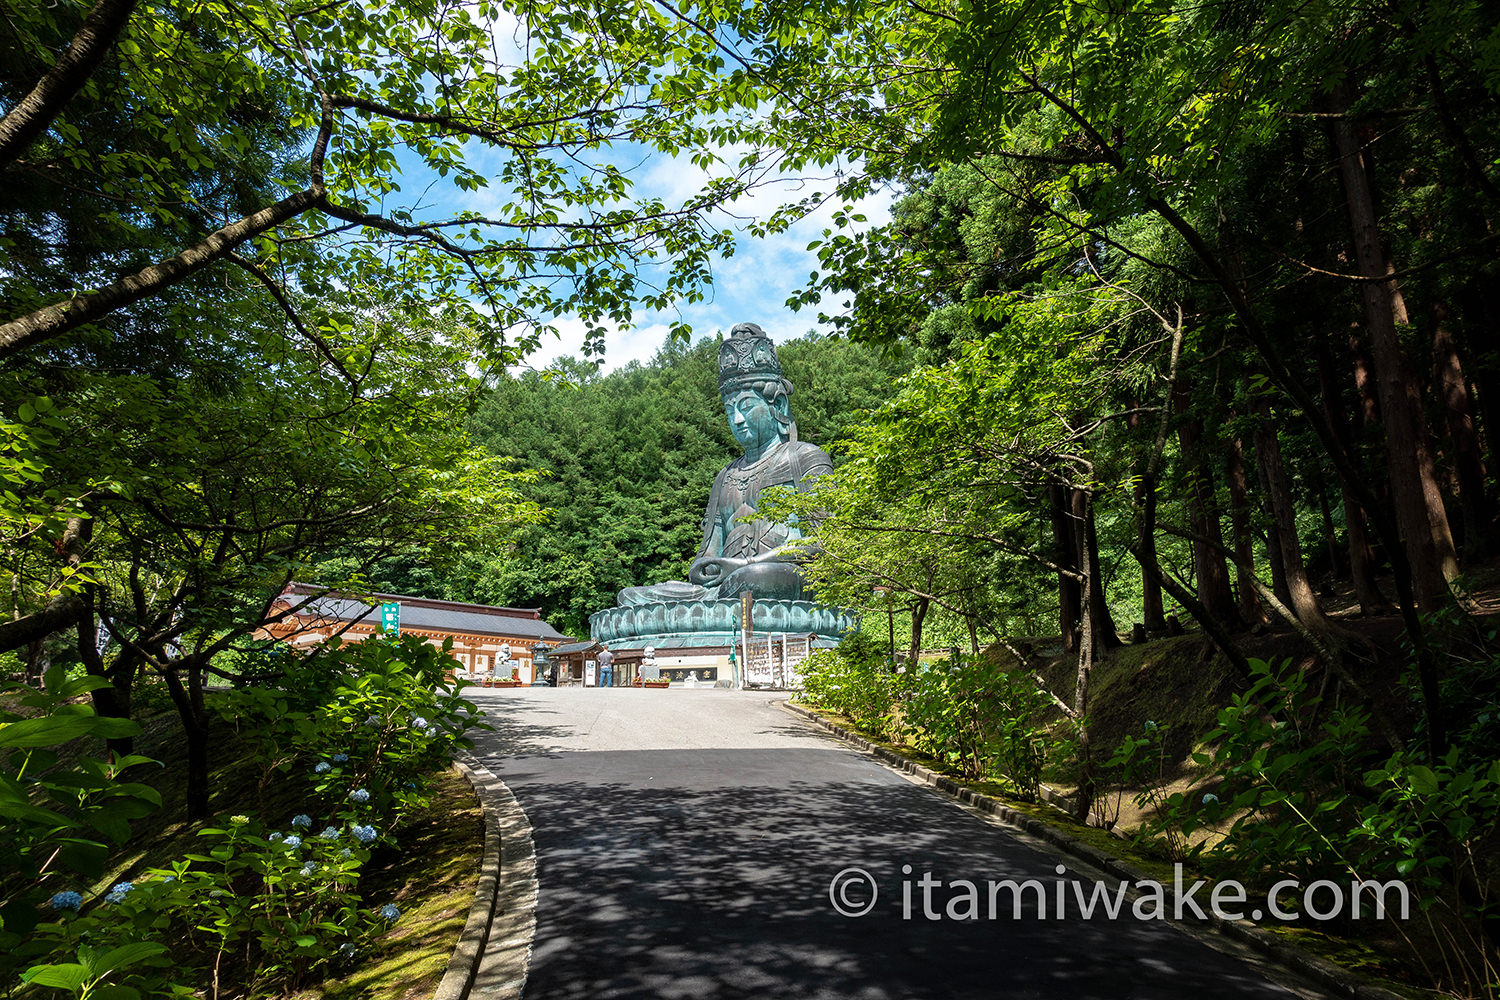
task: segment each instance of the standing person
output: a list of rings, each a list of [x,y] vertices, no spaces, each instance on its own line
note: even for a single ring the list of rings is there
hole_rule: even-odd
[[[613,686],[613,680],[612,665],[616,657],[605,644],[596,658],[599,671],[599,686]],[[604,684],[607,676],[609,680],[609,685]]]

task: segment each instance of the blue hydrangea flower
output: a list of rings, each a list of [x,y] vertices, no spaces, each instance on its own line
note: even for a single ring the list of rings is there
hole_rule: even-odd
[[[378,831],[371,825],[355,825],[351,831],[356,838],[362,843],[368,844],[378,838]]]
[[[428,728],[430,724],[427,719],[420,717],[414,717],[412,724],[413,727],[419,730],[424,730]]]
[[[333,763],[345,763],[350,759],[347,753],[337,753],[330,758]]]
[[[378,912],[380,917],[390,923],[396,922],[401,917],[401,912],[396,905],[388,903],[382,906]]]
[[[379,717],[372,714],[365,721],[365,725],[373,728],[381,726],[381,721]]]
[[[366,789],[360,788],[354,790],[349,793],[349,799],[356,803],[363,803],[368,801],[371,795]]]
[[[83,900],[79,893],[71,891],[64,891],[54,894],[51,898],[48,905],[54,910],[65,910],[77,913],[81,906]]]
[[[1216,804],[1220,801],[1217,795],[1213,793],[1205,793],[1202,798],[1203,805]]]
[[[282,838],[282,833],[278,831],[273,831],[268,836],[268,841],[274,843],[280,841]]]
[[[313,823],[312,818],[306,814],[297,814],[291,821],[292,826],[305,830],[310,829]]]
[[[301,872],[304,876],[313,874],[317,870],[318,866],[316,862],[308,861],[302,867]]]
[[[352,852],[349,848],[345,848],[340,851],[340,858],[347,859],[352,857]]]
[[[355,946],[351,943],[346,942],[341,944],[337,951],[337,955],[343,959],[349,959],[353,957],[356,951]]]
[[[106,903],[114,904],[123,901],[133,888],[133,883],[128,881],[122,881],[115,884],[105,898]]]
[[[321,832],[320,837],[327,840],[337,840],[340,836],[340,832],[335,826],[328,826]]]
[[[300,837],[293,835],[287,836],[283,842],[287,848],[294,849],[300,847],[302,842]]]
[[[326,773],[331,770],[331,766],[328,762],[324,761],[318,763],[315,768],[315,773],[321,774]]]

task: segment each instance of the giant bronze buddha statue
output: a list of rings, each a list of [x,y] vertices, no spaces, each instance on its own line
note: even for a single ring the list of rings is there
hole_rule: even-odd
[[[620,590],[617,605],[590,615],[591,636],[620,650],[654,647],[699,656],[739,644],[743,627],[741,593],[753,594],[752,622],[757,634],[813,635],[821,646],[835,642],[855,621],[847,611],[817,604],[808,593],[798,558],[806,552],[795,544],[802,533],[795,527],[756,516],[764,491],[776,485],[805,490],[833,466],[826,452],[799,440],[788,402],[793,388],[783,375],[772,341],[757,324],[739,324],[719,346],[718,381],[726,417],[743,454],[717,474],[704,517],[702,539],[685,581],[671,581]]]
[[[702,542],[689,568],[688,582],[673,581],[624,589],[617,595],[620,608],[649,604],[732,599],[748,589],[761,601],[807,601],[804,579],[791,542],[801,534],[795,527],[754,517],[762,492],[776,485],[806,490],[816,477],[832,469],[831,459],[821,448],[798,440],[797,427],[788,407],[793,385],[784,378],[772,341],[757,324],[737,324],[719,349],[719,386],[726,416],[735,438],[745,453],[720,471],[715,480],[704,517]]]

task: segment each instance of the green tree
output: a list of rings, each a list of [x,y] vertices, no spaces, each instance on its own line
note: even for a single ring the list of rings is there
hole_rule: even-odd
[[[669,339],[648,365],[632,364],[602,377],[581,362],[563,361],[555,371],[501,379],[469,421],[474,440],[515,467],[539,469],[540,479],[525,488],[526,495],[550,512],[546,523],[524,528],[506,541],[483,544],[434,577],[421,577],[416,568],[427,559],[411,553],[384,563],[373,578],[384,588],[497,604],[536,607],[561,631],[584,636],[589,614],[611,606],[620,588],[682,576],[702,535],[701,519],[715,475],[736,450],[723,414],[717,388],[717,342],[707,338],[691,347]],[[876,406],[889,395],[891,380],[907,363],[840,339],[806,337],[781,340],[778,353],[795,389],[793,404],[802,437],[825,446],[837,441],[857,415]]]
[[[609,148],[626,143],[711,166],[714,146],[733,137],[732,124],[770,91],[740,67],[728,72],[717,36],[745,30],[746,14],[739,5],[696,7],[691,18],[636,0],[590,7],[435,0],[413,4],[198,3],[190,7],[144,0],[99,0],[86,15],[78,2],[10,8],[7,71],[0,79],[0,171],[7,189],[7,251],[38,265],[7,270],[0,292],[8,313],[0,324],[1,358],[156,298],[203,270],[237,266],[294,310],[298,292],[325,297],[347,282],[377,287],[387,304],[459,313],[481,330],[494,357],[514,360],[532,346],[555,314],[582,316],[597,347],[606,320],[624,324],[637,304],[660,309],[701,295],[712,253],[732,250],[733,234],[707,223],[705,213],[747,189],[761,171],[733,165],[680,205],[638,196]],[[428,180],[493,209],[429,212]],[[208,315],[191,296],[167,302],[191,319]],[[102,257],[85,257],[89,245],[108,247]]]

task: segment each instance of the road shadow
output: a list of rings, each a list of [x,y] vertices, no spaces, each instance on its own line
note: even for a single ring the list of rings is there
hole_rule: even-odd
[[[505,697],[486,692],[475,696],[475,692],[468,692],[466,697],[484,713],[484,721],[490,728],[490,734],[475,733],[470,736],[490,748],[503,747],[510,753],[529,756],[556,757],[581,735],[576,722],[551,724],[537,720],[549,716],[563,719],[564,713],[542,704],[526,703],[510,707]]]
[[[534,826],[540,887],[537,930],[526,997],[541,1000],[600,998],[966,998],[1019,997],[1080,998],[1287,997],[1252,969],[1159,922],[1118,919],[1056,919],[1057,861],[854,753],[815,745],[804,749],[608,751],[487,756],[485,763],[512,787]],[[862,917],[842,916],[829,900],[830,880],[850,867],[868,871],[879,889],[872,909]],[[1039,879],[1049,894],[1045,905],[1027,891],[1017,918],[1007,891],[998,896],[996,919],[988,919],[986,881]],[[955,878],[977,882],[982,906],[978,920],[948,919]],[[930,892],[938,920],[924,917],[922,873],[943,883]],[[867,888],[852,884],[844,898],[855,906],[869,899]],[[1069,912],[1076,915],[1071,886],[1064,886]]]

